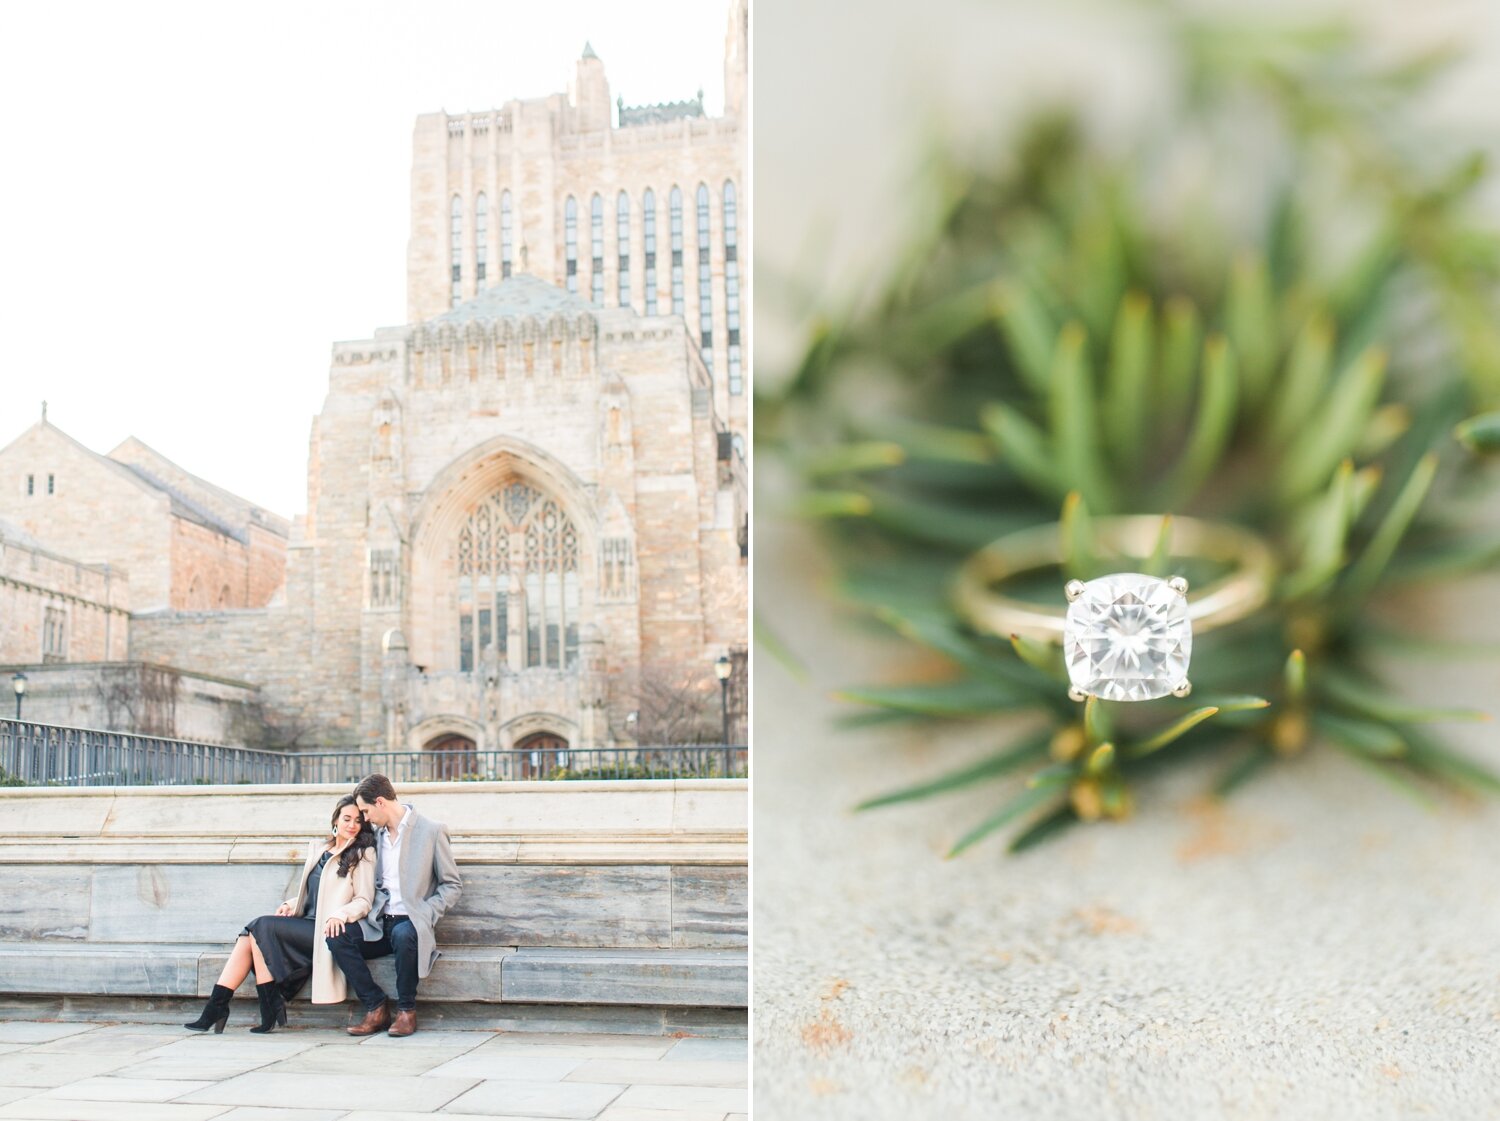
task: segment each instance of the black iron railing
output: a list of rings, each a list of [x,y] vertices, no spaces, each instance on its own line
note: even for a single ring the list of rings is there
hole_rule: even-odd
[[[318,783],[354,784],[365,775],[379,772],[396,782],[748,777],[748,750],[742,746],[708,745],[493,751],[357,751],[278,752],[198,743],[166,738],[0,719],[0,785],[46,785],[81,786]]]

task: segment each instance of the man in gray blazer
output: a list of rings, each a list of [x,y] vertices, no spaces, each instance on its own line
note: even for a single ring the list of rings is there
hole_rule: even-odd
[[[347,1029],[352,1036],[370,1035],[387,1028],[391,1036],[407,1036],[416,1031],[415,999],[418,980],[427,976],[440,953],[435,946],[434,925],[458,900],[463,886],[452,855],[447,826],[420,816],[412,806],[399,801],[389,779],[376,773],[363,779],[354,790],[356,802],[377,835],[376,890],[369,916],[326,941],[331,953],[366,1008],[362,1022]],[[397,1013],[393,1023],[387,994],[372,978],[366,960],[394,954],[397,985]]]

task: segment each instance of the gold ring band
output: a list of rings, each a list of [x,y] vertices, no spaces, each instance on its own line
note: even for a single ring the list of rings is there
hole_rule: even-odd
[[[978,630],[1005,637],[1013,635],[1061,643],[1066,613],[1065,604],[1053,608],[1009,597],[994,590],[994,586],[1025,572],[1060,564],[1062,557],[1061,524],[1047,523],[1007,535],[976,551],[959,570],[953,590],[954,605],[962,617]],[[1257,534],[1238,526],[1174,516],[1170,528],[1173,556],[1199,558],[1233,564],[1236,568],[1194,595],[1187,609],[1195,634],[1223,626],[1250,615],[1268,600],[1276,565],[1271,550]],[[1094,518],[1095,540],[1125,557],[1145,558],[1152,554],[1161,530],[1162,518],[1153,514]]]

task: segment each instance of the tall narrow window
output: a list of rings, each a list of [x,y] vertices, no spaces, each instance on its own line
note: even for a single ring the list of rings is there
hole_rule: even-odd
[[[710,194],[705,184],[700,184],[696,194],[697,226],[700,344],[705,364],[711,372],[713,367],[712,336],[713,310],[712,305],[712,283],[710,259]]]
[[[591,245],[592,253],[591,298],[596,306],[603,306],[604,288],[603,266],[604,262],[604,232],[603,201],[601,195],[595,194],[591,202]]]
[[[682,203],[682,195],[680,189],[674,185],[669,195],[669,222],[670,236],[672,313],[678,315],[684,314],[683,220]]]
[[[500,206],[500,240],[501,279],[510,278],[512,270],[512,205],[510,191],[502,191]]]
[[[649,316],[657,315],[656,235],[656,217],[654,192],[648,188],[643,194],[643,231],[645,264],[645,314]]]
[[[723,190],[723,207],[727,341],[727,367],[728,390],[731,395],[740,395],[744,392],[741,353],[740,290],[737,247],[737,203],[734,184],[726,180]]]
[[[476,288],[482,290],[485,286],[487,271],[487,248],[488,205],[486,195],[482,192],[477,196],[475,213],[476,277]]]
[[[630,206],[628,194],[622,190],[617,197],[617,239],[618,271],[617,285],[618,307],[629,307],[631,303],[629,250],[630,236]]]
[[[35,476],[28,473],[26,483],[26,492],[27,496],[33,496],[35,487]]]
[[[456,195],[452,197],[450,217],[450,245],[451,279],[450,307],[460,302],[462,293],[462,220],[463,210],[461,198]]]
[[[52,496],[55,492],[55,478],[53,474],[49,473],[47,479],[47,493]]]
[[[565,206],[565,228],[566,288],[571,293],[576,293],[578,289],[577,267],[578,263],[577,204],[573,196],[568,196]]]

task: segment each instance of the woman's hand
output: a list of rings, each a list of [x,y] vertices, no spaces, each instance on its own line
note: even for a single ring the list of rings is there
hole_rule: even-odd
[[[293,904],[284,902],[275,909],[274,915],[278,917],[289,917],[293,915]]]
[[[343,917],[335,915],[328,918],[325,924],[325,930],[324,932],[326,937],[337,937],[342,934],[346,925],[346,921]]]

